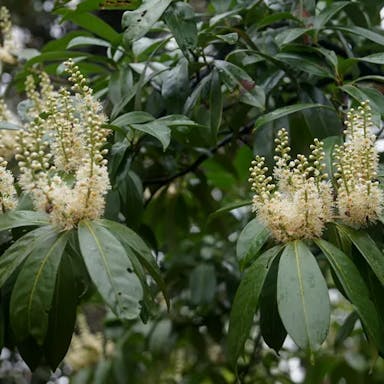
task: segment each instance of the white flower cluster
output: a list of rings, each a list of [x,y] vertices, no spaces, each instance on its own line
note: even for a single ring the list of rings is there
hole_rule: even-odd
[[[339,218],[348,224],[356,226],[365,226],[377,220],[382,211],[383,193],[379,186],[377,179],[378,161],[378,155],[374,145],[375,141],[375,137],[372,133],[372,127],[371,110],[368,102],[364,102],[357,110],[351,109],[347,116],[345,133],[346,139],[345,143],[341,146],[336,147],[334,155],[337,172],[335,176],[337,181],[337,205]]]
[[[345,134],[346,138],[344,144],[335,148],[334,155],[336,172],[335,176],[336,192],[328,180],[328,176],[324,171],[325,167],[324,160],[323,143],[316,138],[311,148],[312,152],[308,159],[302,155],[297,155],[296,160],[291,159],[288,143],[288,135],[285,129],[280,130],[275,141],[277,145],[275,158],[276,164],[272,176],[267,176],[268,168],[264,166],[264,158],[257,156],[250,169],[251,175],[249,180],[255,193],[253,200],[253,210],[257,212],[258,217],[270,230],[274,238],[279,242],[285,242],[297,239],[310,239],[320,237],[326,223],[336,219],[341,219],[344,223],[357,227],[363,227],[377,220],[382,212],[383,204],[383,193],[377,180],[378,156],[374,145],[375,137],[372,133],[371,111],[368,102],[364,102],[357,110],[351,109],[347,116]],[[276,185],[271,182],[276,179]]]
[[[17,138],[18,145],[16,158],[19,162],[20,173],[19,184],[24,191],[30,194],[36,209],[49,213],[52,223],[62,229],[69,229],[75,227],[81,219],[98,219],[103,213],[105,205],[105,196],[110,186],[104,155],[108,152],[103,147],[109,132],[104,126],[106,119],[99,102],[94,99],[91,89],[73,61],[69,60],[65,63],[71,84],[71,92],[64,88],[55,92],[48,76],[44,72],[39,75],[40,91],[36,87],[34,79],[31,75],[26,82],[26,92],[31,105],[27,112],[28,116],[24,131],[20,132]]]
[[[4,6],[0,6],[0,34],[1,38],[0,47],[0,65],[2,61],[3,62],[9,64],[15,64],[17,59],[13,56],[15,44],[14,44],[12,32],[12,25],[9,10]]]
[[[272,176],[266,176],[268,168],[264,166],[264,158],[258,157],[252,162],[250,182],[252,183],[252,189],[255,193],[253,200],[253,210],[257,211],[259,219],[269,228],[274,238],[281,243],[297,239],[309,239],[321,236],[326,222],[330,221],[332,217],[332,190],[330,184],[325,180],[327,176],[323,172],[324,166],[322,162],[324,155],[322,147],[323,143],[316,139],[311,147],[312,153],[308,158],[299,154],[295,160],[291,159],[288,143],[288,135],[286,129],[281,129],[275,141],[277,145],[275,158],[276,164],[273,174],[277,184],[272,184]]]

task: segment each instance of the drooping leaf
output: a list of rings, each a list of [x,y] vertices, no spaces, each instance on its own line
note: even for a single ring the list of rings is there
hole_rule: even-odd
[[[162,122],[158,120],[154,120],[143,124],[132,124],[131,127],[136,130],[146,133],[154,137],[160,141],[163,146],[164,152],[170,144],[171,136],[171,130],[167,125]]]
[[[52,302],[52,306],[49,313],[49,323],[48,330],[44,345],[44,353],[47,361],[53,372],[58,366],[65,356],[69,347],[74,329],[76,318],[76,311],[78,300],[78,291],[72,264],[71,257],[64,252],[60,265],[57,276],[55,292]]]
[[[346,294],[353,305],[361,320],[366,330],[372,341],[383,354],[384,347],[384,332],[374,305],[369,296],[369,292],[366,285],[357,268],[349,257],[347,256],[339,249],[332,244],[322,239],[318,239],[314,241],[322,251],[328,260],[332,268],[339,280]]]
[[[232,203],[226,205],[215,211],[209,215],[208,220],[211,220],[217,216],[227,212],[229,212],[233,210],[241,207],[248,206],[252,204],[252,201],[250,200],[245,200],[243,201],[236,201]]]
[[[154,257],[151,251],[144,241],[133,230],[117,222],[108,220],[100,220],[100,224],[104,226],[110,230],[121,242],[126,242],[129,247],[135,252],[140,261],[144,266],[148,272],[155,281],[159,286],[163,293],[169,307],[169,302],[167,297],[165,284],[158,266]]]
[[[252,78],[248,74],[245,70],[229,62],[221,60],[215,60],[215,66],[218,70],[221,78],[228,88],[230,92],[238,92],[240,101],[244,103],[264,110],[265,106],[265,93],[262,87],[256,84]]]
[[[50,236],[52,229],[48,226],[44,226],[44,227],[36,229],[28,233],[19,239],[15,242],[1,255],[0,260],[0,287],[4,285],[4,284],[8,279],[24,261],[26,258],[32,251],[35,247],[37,245],[44,242],[46,238]]]
[[[346,338],[350,336],[354,328],[355,324],[359,317],[356,311],[352,311],[347,317],[344,321],[340,328],[339,328],[335,337],[335,347],[336,349],[341,347]]]
[[[143,290],[139,280],[132,270],[132,265],[122,245],[110,231],[97,223],[84,220],[79,223],[78,235],[81,253],[91,278],[105,302],[113,311],[117,316],[123,319],[134,319],[140,314],[140,301],[142,300]]]
[[[236,245],[236,252],[237,258],[243,268],[244,268],[257,257],[261,249],[268,239],[270,235],[269,230],[256,218],[248,223],[244,228],[240,234],[239,238]]]
[[[223,97],[221,89],[221,84],[219,75],[216,69],[214,69],[212,74],[210,86],[210,129],[213,142],[215,142],[217,138],[217,134],[219,130],[221,124],[223,107]]]
[[[284,30],[275,36],[275,39],[278,45],[281,46],[285,45],[290,43],[309,31],[311,29],[305,28],[289,28],[291,29]]]
[[[146,34],[165,11],[171,2],[173,0],[147,0],[140,7],[133,11],[127,11],[123,14],[122,21],[122,27],[125,29],[124,34],[124,42],[129,43],[138,39]]]
[[[376,43],[380,45],[384,45],[384,35],[374,32],[368,29],[357,26],[346,27],[332,26],[332,29],[340,30],[341,31],[354,34]]]
[[[263,115],[258,118],[255,123],[254,130],[256,130],[268,123],[278,119],[296,112],[311,108],[328,108],[324,105],[320,104],[296,104],[294,105],[278,108],[273,111]]]
[[[349,238],[365,259],[383,286],[384,284],[384,255],[373,240],[366,231],[362,230],[356,230],[352,228],[342,225],[338,225],[338,229],[349,237]]]
[[[287,333],[282,322],[278,311],[277,300],[277,280],[279,260],[275,258],[269,271],[262,289],[260,300],[260,325],[261,333],[265,342],[269,347],[274,349],[278,353],[282,346],[287,335]]]
[[[97,46],[105,47],[107,48],[111,46],[112,45],[108,42],[102,39],[92,37],[82,36],[78,36],[76,37],[75,37],[68,43],[67,48],[68,49],[79,46],[88,46],[86,45]]]
[[[277,285],[277,297],[279,312],[283,323],[288,333],[299,347],[313,351],[319,348],[326,337],[328,332],[330,320],[330,306],[327,286],[316,260],[304,242],[300,241],[294,241],[287,244],[280,258]]]
[[[281,246],[276,246],[271,248],[261,255],[245,272],[235,296],[232,306],[230,317],[228,335],[228,352],[231,363],[235,366],[238,358],[242,351],[251,329],[255,313],[258,306],[260,294],[266,277],[274,259],[281,250]]]
[[[8,229],[26,226],[41,226],[49,224],[48,215],[41,212],[27,211],[10,211],[6,213],[1,215],[0,216],[0,231],[8,230]]]
[[[329,20],[336,14],[339,12],[351,2],[348,1],[339,1],[332,3],[326,7],[325,8],[321,13],[314,18],[314,28],[318,30],[324,27]]]
[[[195,14],[192,7],[189,4],[181,2],[175,2],[166,11],[164,15],[164,19],[172,33],[180,48],[183,52],[185,57],[190,58],[190,50],[195,49],[198,41],[197,28],[195,18]]]
[[[48,315],[54,294],[57,273],[63,252],[69,237],[69,231],[59,233],[52,227],[50,236],[48,236],[33,249],[18,276],[12,292],[10,307],[10,321],[15,334],[19,340],[27,339],[28,336],[32,336],[39,345],[43,345],[48,328]]]
[[[6,121],[0,121],[0,130],[19,130],[23,129],[22,127],[16,124]]]

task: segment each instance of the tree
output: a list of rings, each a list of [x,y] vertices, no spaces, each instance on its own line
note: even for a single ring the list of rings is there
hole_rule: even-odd
[[[12,88],[24,93],[14,120],[3,107],[1,128],[17,132],[8,162],[2,164],[2,253],[0,257],[3,345],[18,350],[31,369],[46,367],[55,370],[65,356],[75,372],[73,382],[153,383],[194,382],[220,383],[241,382],[292,382],[283,365],[299,360],[307,382],[363,382],[374,364],[371,382],[382,382],[382,360],[374,357],[383,353],[383,318],[381,301],[384,279],[384,262],[382,256],[382,198],[380,169],[371,130],[380,140],[384,102],[381,88],[384,36],[379,25],[380,2],[308,1],[211,1],[197,11],[198,4],[168,0],[128,1],[82,1],[75,5],[65,1],[55,3],[54,14],[78,27],[36,50],[14,49],[5,12],[2,18],[2,69],[13,77],[5,93],[5,103],[11,106]],[[78,326],[67,354],[78,313]],[[329,290],[338,301],[330,306]],[[287,333],[300,349],[286,341]],[[122,30],[112,27],[121,18]]]

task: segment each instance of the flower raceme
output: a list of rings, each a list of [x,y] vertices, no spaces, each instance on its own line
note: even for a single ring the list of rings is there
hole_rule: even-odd
[[[268,168],[264,166],[265,159],[259,156],[255,158],[250,169],[251,176],[249,180],[255,193],[253,200],[253,210],[257,212],[258,217],[270,230],[274,238],[279,242],[286,242],[298,239],[309,239],[321,237],[325,224],[334,220],[340,220],[349,225],[356,227],[363,227],[378,220],[382,212],[383,200],[383,193],[377,180],[378,170],[378,155],[374,145],[375,137],[372,133],[371,111],[368,102],[364,102],[357,110],[351,109],[345,122],[346,127],[344,144],[336,147],[334,152],[335,182],[336,187],[334,192],[325,171],[323,143],[316,138],[310,148],[312,152],[309,158],[299,154],[295,160],[291,159],[287,130],[281,129],[278,133],[275,141],[276,147],[275,165],[272,176],[267,176]]]
[[[357,110],[351,109],[347,116],[345,133],[346,141],[342,146],[337,146],[334,153],[336,172],[337,197],[336,202],[338,210],[338,216],[341,220],[350,225],[362,227],[366,226],[371,222],[375,222],[379,217],[382,211],[383,197],[383,193],[379,186],[377,179],[378,173],[378,155],[374,145],[375,137],[372,133],[372,127],[371,110],[368,102],[363,102]]]
[[[30,104],[27,113],[25,127],[17,136],[16,158],[19,162],[20,173],[19,182],[21,189],[31,195],[35,209],[49,213],[52,224],[62,229],[70,229],[76,226],[81,219],[95,220],[103,214],[105,203],[105,196],[110,186],[107,168],[107,161],[103,158],[107,152],[103,147],[109,132],[104,126],[106,119],[99,102],[94,99],[92,90],[72,60],[68,60],[65,64],[72,86],[70,91],[64,87],[55,92],[48,76],[44,72],[39,75],[40,86],[37,90],[33,76],[28,77],[26,83],[26,91]]]
[[[0,35],[1,39],[0,44],[0,69],[2,62],[9,64],[15,64],[16,60],[13,55],[15,48],[15,44],[12,33],[12,25],[9,10],[4,6],[0,6]]]
[[[255,193],[253,200],[253,210],[257,212],[259,218],[270,230],[274,238],[279,242],[286,242],[298,239],[310,239],[321,236],[326,223],[332,219],[332,187],[326,180],[327,176],[324,172],[325,165],[321,162],[324,158],[323,143],[316,139],[311,147],[312,153],[308,158],[299,154],[295,160],[291,158],[288,143],[288,135],[286,129],[281,129],[278,133],[276,140],[276,154],[275,158],[276,164],[272,173],[277,184],[272,184],[272,176],[265,176],[269,169],[264,166],[265,159],[259,156],[252,162],[250,182]]]

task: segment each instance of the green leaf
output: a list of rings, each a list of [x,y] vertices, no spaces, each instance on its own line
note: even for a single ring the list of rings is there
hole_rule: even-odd
[[[221,84],[219,75],[217,70],[215,68],[212,73],[210,88],[210,128],[213,142],[216,142],[217,136],[221,123],[222,118],[223,102],[223,96],[221,90]]]
[[[384,255],[373,240],[366,231],[362,230],[356,230],[346,226],[342,225],[337,225],[338,230],[346,234],[353,243],[360,253],[365,259],[381,283],[384,286]]]
[[[277,354],[281,348],[286,338],[287,333],[282,322],[278,311],[277,298],[277,282],[279,259],[275,258],[269,271],[262,289],[260,300],[260,327],[261,333],[265,342],[269,347],[274,349]]]
[[[321,104],[296,104],[294,105],[278,108],[273,111],[268,113],[261,116],[256,120],[254,130],[256,130],[268,123],[278,119],[296,112],[311,108],[330,108],[326,106]]]
[[[165,298],[169,307],[169,301],[166,292],[166,287],[162,277],[161,273],[154,257],[151,251],[144,241],[135,232],[126,226],[114,221],[106,220],[99,220],[100,224],[107,228],[122,242],[126,243],[136,254],[140,261],[144,266],[148,272],[158,285],[162,291]]]
[[[51,227],[51,234],[33,248],[31,253],[24,264],[18,276],[12,292],[10,307],[10,321],[15,334],[19,340],[23,340],[30,336],[34,338],[39,345],[43,345],[48,328],[48,315],[54,294],[56,278],[62,255],[66,245],[69,235],[69,231],[59,233]]]
[[[182,50],[185,57],[189,58],[190,54],[190,51],[196,48],[198,40],[197,35],[197,28],[195,20],[195,14],[192,7],[188,4],[181,2],[175,2],[166,11],[164,15],[164,19],[181,50]]]
[[[345,27],[334,26],[330,27],[330,28],[341,31],[354,34],[367,39],[380,45],[384,45],[384,36],[378,33],[372,31],[368,29],[357,26]]]
[[[339,280],[344,290],[359,316],[371,340],[383,354],[384,348],[384,337],[383,328],[374,305],[370,298],[369,292],[367,287],[357,268],[348,256],[332,244],[322,239],[314,240],[326,257]]]
[[[222,79],[227,86],[230,92],[239,91],[240,101],[244,103],[264,110],[265,104],[265,94],[263,88],[257,85],[245,70],[229,62],[220,60],[215,60],[215,66],[218,70]]]
[[[41,226],[49,224],[48,215],[44,213],[40,212],[28,211],[11,211],[4,214],[0,215],[0,231],[7,230],[13,228],[27,226]]]
[[[351,3],[348,1],[338,1],[326,6],[324,10],[318,15],[314,18],[314,23],[313,21],[314,28],[318,30],[324,27],[329,20],[346,6]]]
[[[275,36],[276,43],[280,46],[282,46],[290,43],[309,31],[311,30],[307,28],[292,28],[284,30]]]
[[[73,11],[71,12],[66,12],[64,20],[68,19],[77,25],[112,43],[113,45],[120,40],[120,34],[114,30],[111,26],[95,15],[91,13],[85,12],[77,12]]]
[[[44,242],[46,238],[50,236],[52,232],[51,226],[44,226],[44,227],[36,229],[28,233],[16,241],[9,247],[6,250],[0,257],[0,286],[1,288],[8,279],[24,261],[28,255],[32,252],[36,245]]]
[[[83,220],[79,225],[78,234],[81,253],[91,278],[105,302],[119,318],[126,319],[134,319],[140,314],[140,302],[143,296],[143,290],[140,282],[136,275],[132,272],[132,265],[123,246],[112,234],[109,230],[97,223]]]
[[[231,363],[236,366],[237,359],[243,350],[244,344],[248,337],[251,329],[255,313],[258,306],[259,298],[262,288],[270,267],[274,259],[281,250],[281,246],[276,246],[269,249],[260,256],[245,272],[235,296],[232,306],[229,323],[228,336],[228,352]]]
[[[151,28],[160,18],[167,8],[172,1],[173,0],[147,0],[140,7],[133,11],[128,11],[124,12],[122,19],[122,27],[125,29],[124,34],[124,39],[125,43],[129,43],[133,41],[138,39],[146,34]]]
[[[241,201],[237,201],[228,204],[215,211],[209,215],[208,220],[211,220],[217,216],[227,212],[229,212],[237,208],[243,207],[244,206],[248,206],[252,204],[252,201],[250,200],[243,200]]]
[[[347,317],[341,326],[338,330],[336,335],[335,338],[335,348],[337,349],[341,347],[346,338],[350,336],[353,331],[355,324],[359,317],[356,311],[352,311]]]
[[[379,52],[381,53],[377,53],[373,54],[363,57],[357,59],[357,60],[371,63],[376,64],[384,64],[384,52]]]
[[[129,125],[134,129],[148,134],[154,137],[160,141],[163,147],[164,152],[170,144],[171,136],[171,130],[167,125],[162,122],[158,120],[155,120],[144,124],[133,124]]]
[[[280,258],[277,285],[277,297],[279,312],[283,323],[288,333],[299,347],[313,351],[318,349],[327,336],[330,320],[330,306],[327,286],[316,260],[304,242],[300,241],[294,241],[287,244]]]
[[[195,305],[202,305],[207,304],[212,302],[214,298],[216,289],[216,278],[215,269],[213,265],[204,264],[200,264],[195,268],[191,271],[189,282],[189,286],[191,297],[191,302]]]
[[[242,268],[246,268],[248,264],[256,258],[261,249],[268,239],[270,235],[269,230],[261,223],[255,218],[248,223],[241,232],[238,240],[236,246],[236,254]]]
[[[49,323],[47,335],[44,345],[44,353],[48,363],[53,373],[65,356],[69,347],[74,329],[76,318],[76,311],[78,300],[77,284],[71,258],[68,254],[64,253],[60,265],[57,276],[55,292],[52,302],[52,306],[49,315]]]
[[[99,46],[108,48],[112,45],[110,43],[102,39],[92,37],[80,36],[79,36],[74,38],[68,43],[67,48],[68,49],[79,46],[85,46],[89,45],[94,46]]]
[[[154,117],[150,114],[146,112],[142,111],[133,111],[135,112],[130,112],[122,115],[117,118],[111,122],[111,124],[119,127],[124,128],[132,124],[140,124],[149,122],[154,120]]]
[[[311,75],[322,77],[327,77],[332,78],[335,76],[325,64],[324,66],[324,61],[316,58],[315,56],[304,56],[300,54],[292,53],[287,53],[283,52],[278,54],[274,56],[274,59],[287,64],[298,70],[309,73]]]

